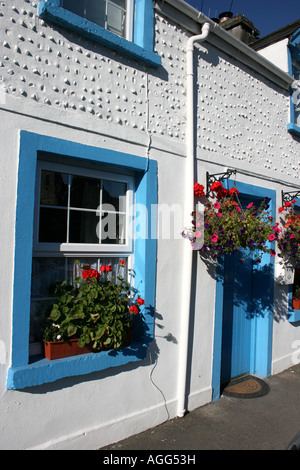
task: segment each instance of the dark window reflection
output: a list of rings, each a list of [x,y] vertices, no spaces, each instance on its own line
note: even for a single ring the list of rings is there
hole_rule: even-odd
[[[66,174],[46,170],[42,170],[41,175],[41,184],[40,203],[43,205],[64,206],[66,207],[68,203],[68,175]]]
[[[103,180],[102,185],[102,204],[108,204],[114,207],[115,211],[125,212],[125,198],[127,186],[126,183],[115,182],[113,181]]]
[[[78,176],[72,176],[71,188],[70,195],[70,206],[73,207],[91,209],[96,210],[100,203],[100,180],[98,179],[84,177]]]
[[[39,242],[58,243],[65,243],[67,240],[67,209],[58,209],[46,208],[40,207],[39,232]]]

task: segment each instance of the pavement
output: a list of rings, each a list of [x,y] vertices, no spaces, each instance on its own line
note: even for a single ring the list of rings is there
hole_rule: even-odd
[[[263,379],[270,387],[269,393],[264,396],[253,398],[235,398],[222,395],[219,400],[200,407],[187,413],[184,417],[172,419],[160,425],[116,443],[104,447],[98,450],[111,451],[115,456],[123,453],[113,451],[172,451],[207,450],[287,450],[290,443],[300,431],[300,363],[276,375]]]

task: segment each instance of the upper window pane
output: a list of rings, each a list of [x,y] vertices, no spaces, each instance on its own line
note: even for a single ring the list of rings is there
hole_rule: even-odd
[[[97,228],[99,223],[99,216],[94,212],[79,211],[75,211],[71,210],[69,217],[69,243],[82,243],[95,244],[99,243],[97,232]]]
[[[61,173],[44,170],[42,170],[41,179],[41,184],[40,203],[43,205],[61,206],[66,207],[68,200],[68,175]]]
[[[104,180],[102,183],[103,187],[102,188],[102,204],[107,205],[111,205],[115,211],[125,212],[125,199],[127,186],[126,183],[122,183],[118,182]],[[105,208],[108,209],[108,207]]]
[[[63,243],[67,241],[67,210],[58,208],[49,208],[41,207],[39,215],[39,242],[43,243]]]
[[[80,208],[91,209],[96,210],[100,203],[100,180],[98,179],[84,177],[78,176],[71,176],[70,206],[74,208]]]

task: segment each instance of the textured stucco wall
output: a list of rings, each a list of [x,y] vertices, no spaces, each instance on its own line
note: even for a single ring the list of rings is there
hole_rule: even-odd
[[[37,103],[46,106],[48,112],[67,110],[66,120],[76,118],[83,122],[88,116],[99,130],[104,123],[115,124],[113,132],[134,135],[135,130],[145,132],[150,129],[152,135],[172,140],[172,145],[185,142],[185,47],[187,32],[177,25],[156,14],[155,37],[155,48],[162,58],[162,66],[157,71],[149,69],[89,41],[76,36],[76,34],[44,22],[36,16],[37,2],[1,2],[2,53],[0,65],[2,92],[21,99],[20,103]],[[297,147],[298,142],[286,133],[286,125],[289,119],[289,107],[288,92],[280,89],[251,69],[208,43],[197,48],[198,74],[196,78],[198,84],[197,123],[198,148],[203,156],[209,155],[210,159],[220,159],[231,165],[250,165],[263,171],[294,178],[299,166]],[[150,104],[148,113],[147,90]]]

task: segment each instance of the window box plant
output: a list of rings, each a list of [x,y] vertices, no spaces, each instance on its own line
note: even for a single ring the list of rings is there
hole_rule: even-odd
[[[91,352],[97,352],[109,349],[117,349],[130,344],[133,327],[133,315],[137,315],[140,311],[140,307],[145,301],[138,296],[134,302],[131,298],[130,284],[120,275],[117,280],[110,279],[107,275],[111,270],[111,266],[102,266],[99,272],[87,266],[82,266],[82,276],[75,279],[73,285],[68,285],[66,281],[55,284],[53,293],[56,299],[52,306],[47,325],[44,331],[45,354],[47,358],[53,358],[48,350],[55,349],[54,358],[63,357]],[[57,352],[58,348],[62,352]]]

